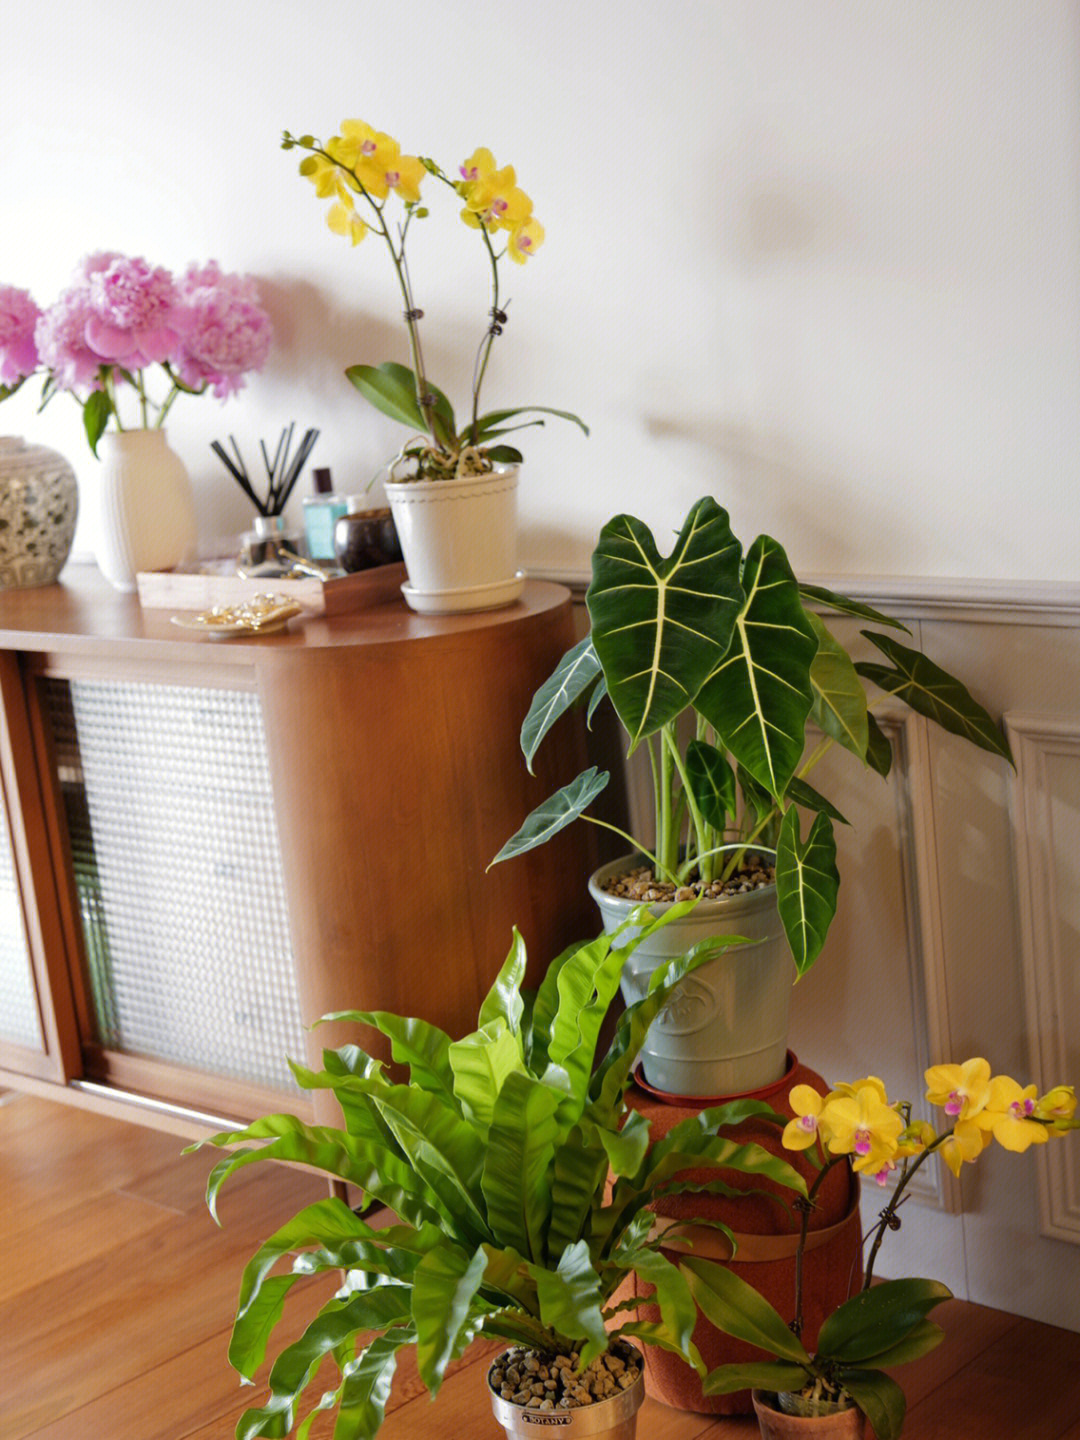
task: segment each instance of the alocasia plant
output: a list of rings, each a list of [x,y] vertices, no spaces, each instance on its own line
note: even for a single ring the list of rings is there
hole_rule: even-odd
[[[655,829],[648,841],[621,833],[661,879],[680,886],[695,878],[707,883],[735,872],[748,848],[774,851],[779,910],[798,973],[806,973],[820,951],[836,909],[839,881],[833,825],[844,817],[807,779],[826,749],[838,744],[882,777],[889,772],[892,747],[872,713],[880,698],[895,697],[940,726],[1011,762],[1009,747],[1000,729],[958,680],[881,628],[862,630],[884,662],[855,662],[817,612],[835,612],[906,633],[906,626],[866,605],[796,579],[781,544],[762,534],[744,551],[719,503],[706,496],[690,509],[671,554],[662,557],[647,525],[621,513],[604,526],[592,558],[592,581],[586,594],[591,633],[571,649],[538,692],[523,723],[521,741],[528,766],[551,726],[574,704],[587,700],[590,714],[605,699],[612,704],[628,738],[628,754],[644,744],[650,757],[655,793]],[[494,858],[500,862],[535,848],[584,813],[608,783],[609,774],[592,766],[535,810]],[[820,732],[820,741],[808,747],[810,728]],[[800,809],[813,816],[804,832]],[[872,700],[864,680],[881,692]]]

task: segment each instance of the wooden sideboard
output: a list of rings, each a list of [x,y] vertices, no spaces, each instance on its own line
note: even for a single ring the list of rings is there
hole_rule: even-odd
[[[561,878],[587,874],[595,859],[589,826],[572,827],[553,843],[486,873],[487,862],[530,810],[583,764],[584,728],[563,722],[529,776],[517,738],[531,695],[575,638],[568,592],[558,585],[529,581],[523,600],[503,610],[469,616],[422,617],[395,600],[345,615],[299,619],[280,635],[216,641],[173,627],[167,610],[145,609],[88,569],[71,566],[57,586],[0,592],[0,777],[8,852],[0,855],[0,1085],[38,1090],[187,1134],[274,1109],[324,1117],[285,1069],[284,1053],[316,1064],[324,1045],[371,1038],[348,1025],[307,1028],[320,1014],[345,1008],[384,1009],[423,1016],[456,1035],[473,1028],[478,1007],[519,928],[529,949],[532,984],[556,952],[597,927],[582,884],[560,891]]]

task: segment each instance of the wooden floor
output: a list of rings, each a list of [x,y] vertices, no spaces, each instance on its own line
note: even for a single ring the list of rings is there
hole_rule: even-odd
[[[227,1440],[241,1411],[263,1394],[241,1386],[224,1358],[241,1267],[269,1232],[302,1205],[327,1193],[322,1179],[270,1166],[252,1167],[236,1176],[221,1201],[222,1230],[215,1227],[202,1202],[209,1157],[182,1157],[176,1137],[33,1097],[8,1094],[0,1103],[0,1440]],[[935,1312],[950,1335],[940,1350],[901,1372],[910,1403],[904,1440],[1080,1440],[1080,1335],[952,1301]],[[446,1383],[434,1409],[410,1365],[402,1364],[381,1440],[497,1440],[503,1433],[492,1417],[482,1386],[483,1359],[492,1347],[469,1354]],[[648,1399],[639,1419],[638,1440],[733,1440],[758,1434],[752,1418],[722,1420],[677,1412]],[[312,1439],[330,1436],[330,1425],[312,1430]],[[311,1281],[332,1290],[328,1276]]]

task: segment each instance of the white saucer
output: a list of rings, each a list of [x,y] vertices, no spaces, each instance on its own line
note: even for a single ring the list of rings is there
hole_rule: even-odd
[[[511,579],[483,585],[428,591],[418,591],[406,581],[400,587],[408,605],[416,612],[426,614],[451,614],[489,610],[510,604],[522,594],[525,583],[525,571],[518,571]]]

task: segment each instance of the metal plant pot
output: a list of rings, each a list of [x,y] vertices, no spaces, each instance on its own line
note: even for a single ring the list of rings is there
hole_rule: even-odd
[[[720,934],[738,935],[756,943],[733,947],[688,978],[650,1028],[641,1056],[644,1079],[658,1091],[685,1096],[728,1096],[758,1089],[782,1078],[786,1068],[790,998],[795,969],[777,911],[775,884],[766,888],[699,903],[691,914],[664,927],[639,946],[627,961],[621,982],[624,997],[629,1004],[645,996],[652,973],[669,958],[685,953],[700,940]],[[608,894],[602,883],[633,868],[634,858],[624,857],[598,869],[590,879],[589,889],[609,934],[624,921],[639,902]],[[662,915],[668,902],[647,906],[652,915]]]
[[[635,1440],[637,1425],[637,1413],[645,1399],[644,1366],[635,1382],[626,1389],[608,1398],[575,1409],[548,1411],[531,1410],[503,1399],[489,1384],[489,1391],[495,1417],[511,1440],[540,1440],[546,1436],[567,1438],[588,1437],[592,1440]]]

